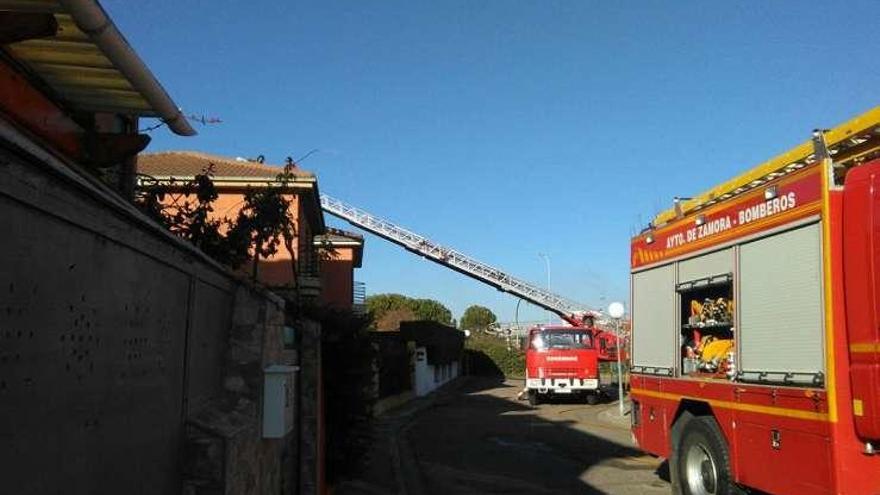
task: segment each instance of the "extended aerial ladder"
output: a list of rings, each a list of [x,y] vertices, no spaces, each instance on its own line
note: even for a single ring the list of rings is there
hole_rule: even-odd
[[[597,317],[598,313],[588,309],[584,306],[535,285],[512,276],[499,269],[470,257],[454,249],[440,245],[421,235],[332,197],[322,194],[320,199],[323,210],[360,228],[385,239],[429,260],[520,298],[555,314],[573,326],[588,326],[601,335],[604,342],[603,348],[608,350],[600,357],[612,359],[614,346],[609,340],[614,336],[597,330],[588,320]]]
[[[383,238],[427,259],[518,297],[556,314],[572,325],[582,324],[584,314],[591,313],[581,305],[528,282],[518,279],[498,269],[464,254],[454,249],[440,245],[423,236],[332,197],[322,194],[320,199],[323,210],[360,228]]]

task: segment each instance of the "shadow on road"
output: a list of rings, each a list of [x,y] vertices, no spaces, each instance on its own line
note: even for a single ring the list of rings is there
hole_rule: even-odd
[[[667,482],[671,482],[670,468],[668,460],[663,460],[655,471],[655,474],[661,479]]]
[[[609,476],[619,475],[625,478],[628,471],[653,472],[654,467],[632,460],[642,454],[635,449],[577,429],[574,421],[541,418],[531,407],[510,399],[519,391],[497,378],[470,378],[458,393],[440,401],[419,415],[418,419],[408,426],[405,436],[422,470],[428,493],[561,493],[586,494],[620,493],[606,488],[618,482],[613,479],[603,480],[606,470]],[[597,478],[602,489],[592,485],[593,478]]]

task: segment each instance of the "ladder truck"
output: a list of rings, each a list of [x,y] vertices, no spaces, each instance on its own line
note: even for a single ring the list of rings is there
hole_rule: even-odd
[[[423,236],[327,195],[322,194],[320,199],[323,210],[360,228],[387,240],[429,260],[520,298],[558,315],[567,325],[540,325],[529,330],[526,348],[526,387],[530,404],[535,405],[541,397],[556,394],[581,394],[590,403],[595,403],[599,395],[599,377],[598,362],[603,361],[616,361],[619,348],[616,335],[598,328],[595,323],[598,312],[587,309],[582,305],[515,277],[499,269],[475,259],[455,249],[438,244]]]
[[[880,493],[880,213],[880,110],[880,106],[832,129],[815,131],[810,140],[656,216],[650,225],[631,241],[631,283],[632,305],[631,364],[632,432],[637,444],[646,452],[668,459],[673,493],[730,495],[743,493],[864,495]]]

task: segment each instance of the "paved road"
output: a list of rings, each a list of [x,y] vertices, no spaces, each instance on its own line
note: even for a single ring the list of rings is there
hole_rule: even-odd
[[[341,487],[337,492],[342,495],[365,493],[396,493],[409,495],[484,494],[664,494],[670,491],[669,484],[658,475],[661,467],[657,459],[644,455],[633,448],[625,421],[614,421],[617,406],[605,405],[590,406],[574,402],[539,405],[536,409],[515,398],[522,382],[497,383],[485,380],[470,379],[455,390],[447,390],[435,400],[423,403],[418,407],[387,417],[380,424],[380,441],[363,478]]]

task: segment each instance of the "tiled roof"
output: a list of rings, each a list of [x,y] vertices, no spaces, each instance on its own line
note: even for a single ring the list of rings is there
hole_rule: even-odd
[[[231,158],[191,151],[173,151],[169,152],[147,153],[139,155],[137,159],[138,173],[160,178],[172,177],[179,178],[193,177],[213,165],[213,171],[215,179],[232,178],[260,178],[273,179],[279,174],[283,172],[283,166],[270,165],[248,160]],[[315,178],[313,173],[295,167],[292,174],[297,178]]]

